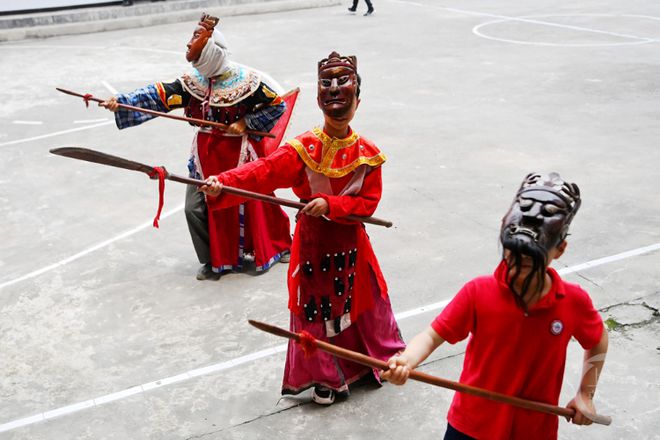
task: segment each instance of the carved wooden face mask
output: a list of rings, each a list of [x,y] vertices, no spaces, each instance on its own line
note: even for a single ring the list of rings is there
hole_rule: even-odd
[[[194,31],[192,36],[187,45],[186,60],[189,62],[193,62],[198,60],[203,50],[212,34],[215,27],[220,20],[217,18],[203,13]]]
[[[355,57],[342,57],[337,52],[333,52],[325,59],[320,61],[318,67],[318,88],[317,101],[320,108],[326,115],[339,119],[348,117],[352,119],[352,115],[357,107],[358,93],[359,87],[356,68],[356,61]]]
[[[514,294],[518,305],[525,310],[528,297],[543,290],[549,252],[563,241],[567,235],[569,226],[580,205],[581,199],[577,185],[564,182],[558,174],[541,175],[533,173],[527,176],[521,185],[511,206],[502,221],[500,236],[503,249],[503,256],[506,260],[509,271],[507,278],[509,287]],[[536,279],[536,291],[530,289]],[[520,288],[515,287],[519,279],[521,283]]]
[[[579,188],[574,184],[564,182],[558,174],[541,175],[533,173],[527,176],[523,182],[509,210],[502,220],[501,239],[504,248],[508,248],[507,244],[512,240],[516,240],[529,247],[539,247],[546,255],[549,250],[558,245],[566,238],[569,226],[581,203]]]

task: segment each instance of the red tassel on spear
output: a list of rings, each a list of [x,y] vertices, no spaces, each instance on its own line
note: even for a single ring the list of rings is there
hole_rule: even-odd
[[[572,408],[560,407],[541,402],[524,399],[495,392],[484,389],[463,384],[427,374],[411,369],[409,379],[415,380],[492,400],[525,409],[571,418],[576,414]],[[254,320],[247,320],[250,324],[265,332],[293,340],[302,345],[306,354],[312,350],[311,346],[339,357],[366,366],[384,371],[389,369],[388,364],[384,361],[325,342],[316,339],[308,333],[304,335],[291,332],[275,326]],[[595,423],[606,425],[611,425],[611,417],[595,414],[591,414],[587,416]]]
[[[153,224],[157,227],[157,219],[162,208],[162,199],[164,188],[164,180],[168,180],[193,185],[200,187],[205,185],[205,181],[171,174],[163,168],[155,167],[105,153],[90,149],[77,147],[62,147],[49,150],[53,154],[105,165],[146,173],[153,179],[159,178],[159,209],[157,217]],[[300,209],[304,207],[304,203],[257,193],[232,187],[224,186],[223,191],[228,194],[250,199],[258,200],[273,204]],[[388,227],[392,227],[392,222],[372,217],[365,217],[350,215],[342,218],[342,219]]]

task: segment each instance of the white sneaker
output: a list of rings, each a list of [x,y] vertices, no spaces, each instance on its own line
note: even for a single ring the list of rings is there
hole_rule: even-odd
[[[319,386],[315,386],[312,392],[312,400],[316,403],[320,405],[331,405],[335,400],[335,394],[334,390],[329,389],[325,387]]]

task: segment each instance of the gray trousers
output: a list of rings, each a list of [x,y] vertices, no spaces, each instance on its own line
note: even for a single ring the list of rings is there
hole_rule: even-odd
[[[204,194],[197,191],[197,187],[193,185],[188,185],[186,192],[184,212],[194,248],[200,263],[205,264],[210,263],[210,247],[208,225],[208,217],[207,206]]]

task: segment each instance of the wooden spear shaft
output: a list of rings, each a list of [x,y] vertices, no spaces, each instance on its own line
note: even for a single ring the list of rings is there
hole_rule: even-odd
[[[117,156],[90,149],[78,147],[62,147],[49,150],[51,153],[62,156],[86,161],[145,173],[155,180],[158,175],[154,167]],[[250,199],[254,199],[274,204],[300,209],[304,207],[304,203],[253,192],[228,186],[223,186],[223,191],[226,193]],[[392,222],[374,217],[365,217],[350,215],[342,218],[342,219],[388,227],[392,227]],[[205,185],[205,181],[181,176],[175,174],[171,174],[163,168],[165,179],[182,183],[194,185],[200,187]]]
[[[571,418],[575,415],[575,411],[570,408],[556,406],[541,402],[524,399],[495,392],[430,375],[416,370],[411,370],[409,378],[414,380],[473,395],[525,409]],[[385,371],[389,370],[389,365],[384,361],[322,341],[314,340],[316,347],[321,350],[350,361],[373,368]],[[300,335],[272,325],[252,320],[247,320],[250,324],[263,331],[300,342]],[[595,423],[606,425],[611,425],[611,417],[594,414],[587,416]]]
[[[223,185],[222,192],[233,195],[279,205],[298,209],[302,209],[307,204],[290,200],[253,192],[233,187]],[[392,222],[374,217],[364,217],[351,215],[341,218],[347,220],[383,226],[388,228],[392,226]],[[167,173],[165,178],[174,181],[198,186],[199,187],[205,185],[205,181],[181,176],[174,174]]]
[[[172,119],[188,122],[198,126],[207,126],[217,128],[223,131],[227,131],[228,126],[217,122],[194,118],[185,117],[157,111],[120,103],[118,103],[118,106],[125,109],[157,116]],[[83,99],[100,103],[105,101],[91,95],[86,95],[60,88],[56,88],[56,90],[69,95],[83,98]],[[273,133],[251,130],[245,130],[245,133],[251,135],[272,138],[277,137]]]

